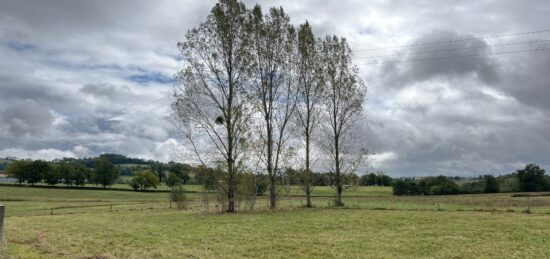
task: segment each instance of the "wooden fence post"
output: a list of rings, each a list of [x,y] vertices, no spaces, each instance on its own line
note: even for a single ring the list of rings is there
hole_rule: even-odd
[[[2,204],[0,204],[0,241],[2,241],[3,237],[3,226],[5,211],[5,206]]]

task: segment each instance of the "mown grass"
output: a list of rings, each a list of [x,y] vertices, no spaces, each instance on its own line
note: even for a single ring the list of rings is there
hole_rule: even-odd
[[[185,257],[216,258],[220,257],[231,258],[251,257],[258,258],[314,258],[337,257],[344,258],[371,257],[380,258],[413,257],[466,258],[477,257],[498,258],[507,257],[540,258],[550,257],[550,200],[549,196],[530,198],[531,214],[520,213],[527,207],[527,199],[506,194],[402,197],[391,196],[391,188],[359,188],[345,196],[346,208],[332,208],[331,188],[317,186],[313,209],[302,208],[306,198],[293,195],[294,188],[288,196],[282,195],[279,200],[280,210],[268,211],[266,197],[258,197],[255,211],[246,211],[242,203],[238,214],[219,214],[214,194],[210,195],[209,213],[205,213],[200,193],[189,193],[189,210],[170,209],[166,193],[26,188],[1,186],[0,201],[6,205],[5,238],[9,255],[14,258],[70,258],[112,256],[118,258],[178,258]]]

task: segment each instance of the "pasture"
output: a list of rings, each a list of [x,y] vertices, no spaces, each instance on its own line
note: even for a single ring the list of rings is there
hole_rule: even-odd
[[[216,212],[215,195],[211,194],[208,214],[198,186],[186,186],[187,190],[199,192],[188,193],[189,202],[187,211],[170,208],[166,193],[96,190],[74,190],[0,186],[0,200],[6,207],[6,213],[3,252],[13,258],[175,258],[188,257],[209,258],[224,257],[231,258],[254,257],[282,258],[297,257],[373,257],[377,258],[420,257],[468,258],[473,257],[500,258],[504,255],[511,257],[537,258],[550,257],[550,196],[530,197],[513,197],[509,194],[397,197],[392,195],[389,187],[358,187],[346,193],[344,208],[331,208],[332,188],[316,186],[313,209],[301,208],[304,201],[298,187],[293,187],[280,197],[281,208],[275,211],[268,211],[266,197],[259,197],[254,211],[246,211],[243,204],[238,214],[221,214]],[[530,206],[531,214],[523,213]]]

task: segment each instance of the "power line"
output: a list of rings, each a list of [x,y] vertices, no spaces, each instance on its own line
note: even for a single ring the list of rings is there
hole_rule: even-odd
[[[384,63],[407,62],[420,62],[424,61],[441,60],[448,60],[464,58],[479,57],[497,55],[511,54],[520,53],[528,53],[535,52],[546,51],[550,50],[550,48],[539,48],[541,49],[536,49],[517,51],[496,52],[494,53],[486,53],[470,55],[454,56],[449,56],[430,58],[414,59],[394,60],[384,61],[384,60],[377,62],[367,62],[359,63],[364,64],[371,64]]]
[[[366,52],[380,50],[395,49],[400,48],[404,48],[416,46],[443,44],[451,43],[460,42],[479,39],[486,39],[503,37],[516,36],[535,34],[550,32],[550,28],[545,30],[542,30],[525,32],[509,34],[502,34],[490,35],[477,37],[473,37],[451,40],[439,41],[419,43],[412,44],[392,47],[376,48],[368,49],[356,50],[353,52]]]
[[[353,59],[359,60],[385,57],[389,57],[402,56],[418,54],[432,53],[443,52],[449,52],[461,50],[478,49],[506,46],[525,44],[539,43],[543,43],[550,42],[550,40],[536,40],[520,42],[510,43],[497,44],[493,45],[488,45],[473,47],[456,48],[450,49],[440,49],[425,51],[403,53],[384,55],[371,56],[359,57]]]

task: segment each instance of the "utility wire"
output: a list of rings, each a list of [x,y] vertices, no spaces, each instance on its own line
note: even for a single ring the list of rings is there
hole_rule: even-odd
[[[454,56],[447,56],[431,58],[414,59],[394,60],[385,61],[383,60],[375,62],[358,62],[361,64],[373,64],[384,63],[407,62],[417,62],[437,60],[448,60],[465,58],[478,57],[497,55],[513,54],[520,53],[528,53],[546,51],[550,50],[550,48],[542,48],[538,49],[534,49],[518,51],[510,51],[490,53],[486,53],[470,55]]]
[[[453,43],[479,39],[487,39],[503,37],[516,36],[535,34],[550,32],[550,28],[545,30],[542,30],[525,32],[509,34],[501,34],[491,35],[476,37],[465,38],[452,40],[439,41],[419,43],[412,44],[392,47],[377,48],[367,49],[361,49],[353,51],[355,52],[366,52],[380,50],[395,49],[400,48],[404,48],[416,46],[443,44]]]
[[[536,40],[520,42],[508,43],[498,44],[492,45],[488,45],[472,47],[457,48],[449,49],[440,49],[425,51],[403,53],[384,55],[371,56],[359,57],[353,58],[356,60],[371,59],[376,58],[387,57],[391,57],[411,55],[418,54],[434,53],[441,52],[449,52],[461,50],[477,49],[481,49],[495,47],[507,46],[524,44],[543,43],[550,42],[550,40]]]

